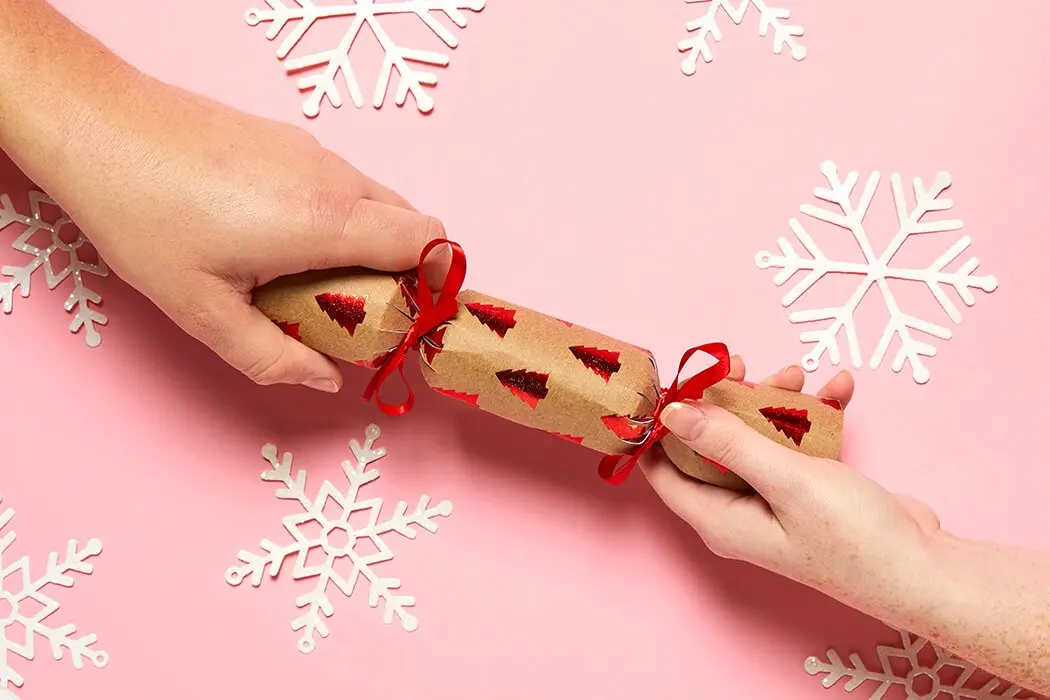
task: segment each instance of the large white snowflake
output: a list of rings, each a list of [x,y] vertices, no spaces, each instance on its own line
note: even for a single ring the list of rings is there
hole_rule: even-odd
[[[446,67],[450,61],[447,54],[426,50],[399,47],[385,28],[379,18],[392,15],[416,15],[448,48],[455,48],[459,41],[433,14],[440,11],[461,29],[467,26],[466,10],[477,12],[484,8],[485,0],[359,0],[333,4],[318,3],[313,0],[290,0],[291,6],[283,0],[265,0],[270,9],[249,9],[244,16],[250,26],[271,22],[266,34],[267,39],[275,40],[288,22],[298,22],[276,51],[289,73],[323,68],[320,72],[302,77],[298,82],[299,90],[311,92],[303,104],[304,113],[311,117],[318,116],[324,97],[337,109],[343,102],[337,79],[341,74],[354,105],[360,109],[365,102],[349,56],[354,43],[367,26],[384,51],[384,59],[374,88],[373,107],[380,108],[384,101],[393,71],[397,71],[396,103],[401,107],[411,92],[419,110],[425,114],[434,108],[434,100],[425,88],[437,85],[437,75],[429,71],[430,66]],[[288,58],[289,54],[315,23],[339,18],[347,22],[347,28],[336,48],[296,58]]]
[[[82,549],[74,539],[68,542],[64,556],[61,560],[56,552],[50,554],[45,571],[39,578],[31,577],[28,556],[8,563],[4,556],[16,537],[15,531],[4,532],[15,514],[11,508],[0,512],[0,700],[18,700],[13,688],[22,688],[25,679],[11,666],[13,654],[30,661],[34,659],[36,635],[46,639],[56,660],[61,660],[67,650],[76,669],[83,668],[85,659],[101,669],[108,661],[108,654],[92,647],[98,639],[94,633],[75,638],[76,628],[72,623],[58,627],[47,627],[46,620],[58,610],[60,604],[43,591],[49,585],[69,587],[74,586],[74,580],[70,573],[90,574],[94,568],[87,560],[101,553],[102,547],[100,540],[92,539]]]
[[[913,183],[915,206],[909,206],[899,174],[890,176],[899,229],[881,254],[875,251],[863,223],[881,178],[879,171],[871,173],[856,204],[851,199],[859,175],[854,170],[841,180],[836,163],[826,161],[820,167],[830,186],[814,190],[815,197],[833,205],[837,212],[809,204],[800,206],[802,214],[847,230],[861,250],[862,261],[839,261],[828,258],[800,222],[792,217],[788,225],[809,256],[801,256],[786,237],[778,239],[780,255],[761,250],[756,256],[756,264],[762,269],[779,268],[774,283],[780,287],[800,271],[809,272],[781,299],[784,307],[790,306],[827,274],[846,274],[861,277],[856,289],[841,306],[793,312],[788,319],[794,323],[830,322],[824,328],[800,332],[800,341],[814,345],[801,361],[807,372],[816,369],[825,352],[834,366],[840,364],[839,333],[844,333],[854,367],[861,368],[862,360],[854,314],[867,292],[876,286],[888,310],[888,320],[868,366],[878,368],[895,338],[899,346],[890,367],[898,373],[908,361],[915,381],[923,384],[931,378],[923,358],[935,356],[937,348],[921,339],[917,332],[947,341],[952,335],[950,328],[912,316],[900,308],[890,283],[890,279],[924,283],[950,320],[961,324],[963,315],[944,290],[951,287],[968,307],[976,303],[972,290],[994,291],[998,284],[996,277],[974,275],[980,261],[973,257],[952,273],[944,269],[971,245],[971,238],[964,234],[926,267],[918,269],[891,266],[893,259],[910,237],[961,230],[962,222],[956,219],[924,220],[928,213],[946,211],[952,207],[952,200],[940,197],[952,182],[948,173],[939,173],[929,188],[917,177]]]
[[[896,687],[904,691],[908,700],[1036,700],[1040,697],[1007,682],[981,674],[974,665],[917,636],[902,631],[900,647],[880,645],[877,650],[880,668],[870,670],[856,654],[850,654],[848,666],[835,650],[827,650],[826,661],[810,656],[805,662],[805,669],[811,675],[823,675],[822,683],[825,688],[831,688],[843,679],[848,679],[844,686],[845,692],[852,692],[867,683],[874,684],[870,700],[882,700],[890,690]],[[904,669],[893,664],[895,660],[903,662]]]
[[[32,190],[29,195],[31,214],[27,216],[17,212],[8,194],[0,195],[0,231],[13,223],[26,227],[11,245],[15,250],[31,257],[23,266],[3,265],[0,269],[0,306],[4,313],[11,313],[16,291],[24,298],[29,296],[32,276],[39,269],[43,269],[48,288],[52,290],[68,278],[73,279],[73,288],[64,305],[65,309],[74,313],[69,328],[73,334],[84,328],[86,345],[97,347],[102,339],[97,327],[107,323],[108,318],[90,305],[102,303],[100,295],[88,288],[84,278],[87,274],[105,277],[108,273],[108,267],[100,257],[96,263],[85,262],[81,257],[81,250],[88,242],[83,233],[57,205],[42,192]],[[53,208],[60,213],[54,221],[45,220],[43,213],[45,207]],[[62,258],[61,266],[57,267],[54,260]]]
[[[785,23],[790,17],[790,10],[769,5],[765,0],[685,0],[688,4],[705,3],[708,7],[703,14],[686,24],[687,31],[696,33],[679,42],[679,51],[689,53],[680,66],[686,75],[695,75],[700,57],[709,64],[714,58],[708,37],[719,43],[722,38],[722,31],[718,23],[719,10],[724,10],[726,14],[735,24],[740,25],[751,6],[759,12],[759,35],[764,37],[773,30],[773,52],[780,55],[786,45],[793,59],[800,60],[806,58],[807,50],[797,39],[805,34],[802,26]]]
[[[381,432],[377,426],[369,425],[363,446],[352,440],[349,445],[357,463],[344,460],[342,467],[349,484],[347,491],[340,491],[328,481],[323,482],[315,500],[306,495],[306,471],[298,470],[293,474],[291,453],[285,453],[278,462],[277,448],[272,444],[265,445],[261,453],[273,468],[262,473],[262,480],[280,482],[277,498],[299,501],[303,512],[283,518],[283,525],[294,540],[285,546],[263,539],[261,555],[241,550],[238,556],[243,564],[229,568],[226,575],[227,583],[237,586],[250,576],[252,586],[260,586],[265,572],[275,578],[285,561],[294,556],[293,579],[318,578],[315,587],[297,599],[296,606],[305,611],[290,624],[294,631],[303,630],[297,646],[303,654],[313,651],[317,637],[328,637],[329,631],[325,620],[333,615],[334,608],[327,591],[330,582],[346,596],[351,596],[359,578],[364,578],[369,584],[369,605],[375,607],[383,600],[385,622],[390,624],[396,615],[405,631],[415,630],[419,621],[406,610],[415,604],[415,598],[397,594],[401,580],[379,576],[373,567],[391,560],[394,555],[383,536],[395,532],[409,539],[416,538],[416,525],[433,534],[439,529],[435,517],[452,515],[453,506],[448,500],[431,507],[428,495],[421,496],[414,510],[408,513],[406,502],[400,501],[389,518],[379,521],[384,501],[380,498],[360,500],[360,488],[380,477],[380,473],[368,466],[387,454],[385,449],[373,447]],[[330,499],[341,513],[332,519],[324,513]],[[300,528],[309,523],[319,528],[319,535],[308,535]],[[366,522],[360,526],[350,521],[356,513],[366,514]],[[323,561],[317,565],[308,563],[312,553],[322,554]]]

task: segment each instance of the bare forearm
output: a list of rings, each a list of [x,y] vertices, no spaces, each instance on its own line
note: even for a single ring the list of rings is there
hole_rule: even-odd
[[[70,152],[67,146],[81,135],[97,117],[110,97],[117,93],[134,72],[132,68],[42,0],[0,0],[0,119],[0,146],[17,164],[46,189]]]
[[[935,536],[929,553],[930,596],[914,605],[905,600],[897,610],[888,613],[889,621],[929,640],[992,673],[1031,690],[1050,696],[1050,554],[954,538],[944,532]],[[914,576],[922,576],[923,572],[912,572]]]

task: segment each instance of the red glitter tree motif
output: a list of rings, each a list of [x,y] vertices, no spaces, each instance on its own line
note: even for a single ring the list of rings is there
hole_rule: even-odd
[[[275,324],[283,333],[298,341],[302,341],[299,332],[300,324],[298,323],[276,321]]]
[[[467,309],[476,319],[495,333],[501,338],[505,337],[507,332],[516,326],[515,310],[503,308],[488,304],[480,303],[469,303],[465,305]]]
[[[783,407],[768,407],[760,409],[760,412],[775,428],[800,447],[804,437],[810,430],[812,425],[808,417],[808,412],[804,409],[799,409]]]
[[[608,415],[601,418],[605,426],[619,438],[626,441],[634,441],[639,439],[645,434],[649,427],[650,423],[642,423],[637,419],[631,416],[615,415]]]
[[[392,276],[398,284],[400,291],[408,309],[412,314],[417,311],[415,298],[418,296],[418,287],[415,275],[408,273],[399,273]]]
[[[612,375],[621,369],[618,352],[605,350],[594,347],[576,345],[569,348],[573,355],[584,365],[608,383]]]
[[[829,406],[837,410],[842,411],[843,409],[842,403],[835,399],[820,397],[820,401],[824,404]]]
[[[336,322],[352,336],[358,326],[365,318],[365,298],[326,292],[315,296],[316,303],[332,320]]]
[[[503,386],[531,408],[535,409],[541,399],[545,399],[548,393],[547,381],[550,375],[526,370],[504,370],[496,373],[497,378]]]
[[[584,438],[556,432],[552,432],[553,435],[562,439],[572,442],[576,444],[582,444],[584,439]]]
[[[429,333],[421,344],[425,359],[428,365],[432,363],[437,354],[443,350],[443,340],[446,330],[444,326]]]
[[[475,394],[471,394],[450,389],[445,389],[436,387],[432,387],[434,391],[446,396],[453,398],[468,404],[474,407],[478,406],[479,395]]]

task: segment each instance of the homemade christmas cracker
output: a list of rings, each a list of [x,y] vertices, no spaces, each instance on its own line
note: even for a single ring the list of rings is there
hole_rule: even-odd
[[[456,297],[458,312],[448,322],[425,336],[419,346],[424,378],[434,390],[520,424],[543,430],[608,455],[633,454],[654,424],[653,415],[660,399],[659,376],[650,352],[553,317],[473,291],[461,291]],[[415,275],[343,269],[284,277],[256,290],[253,303],[292,337],[330,356],[372,368],[379,367],[412,326],[416,313]],[[705,390],[702,400],[733,412],[755,430],[787,447],[818,457],[838,458],[843,414],[835,403],[808,395],[726,379]],[[693,477],[740,491],[749,488],[742,479],[696,454],[670,434],[660,442],[678,469]]]

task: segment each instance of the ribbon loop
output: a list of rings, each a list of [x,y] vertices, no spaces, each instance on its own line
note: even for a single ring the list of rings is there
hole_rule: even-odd
[[[417,270],[417,283],[413,299],[416,307],[416,318],[396,348],[384,358],[366,388],[363,397],[367,402],[375,395],[377,405],[384,414],[396,417],[408,413],[414,402],[414,395],[403,373],[405,360],[410,350],[417,350],[428,334],[453,318],[458,311],[457,297],[465,280],[466,270],[465,254],[460,244],[444,239],[436,239],[431,241],[422,249]],[[424,274],[424,264],[431,253],[440,245],[448,245],[451,251],[450,265],[436,302]],[[387,404],[379,396],[380,387],[396,372],[400,375],[408,393],[407,398],[399,404]]]
[[[670,386],[662,390],[653,412],[653,423],[643,442],[627,455],[606,455],[599,463],[599,476],[612,485],[619,485],[625,481],[642,456],[663,439],[670,432],[659,419],[665,407],[673,403],[701,399],[705,390],[729,376],[730,360],[727,347],[722,343],[710,343],[691,348],[683,354],[676,375]],[[680,385],[679,379],[687,363],[698,351],[712,356],[716,362]]]

